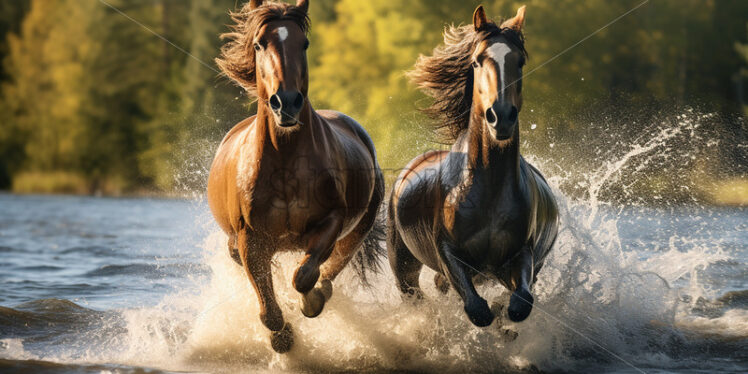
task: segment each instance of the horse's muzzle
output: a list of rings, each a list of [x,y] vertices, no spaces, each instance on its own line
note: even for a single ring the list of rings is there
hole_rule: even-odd
[[[269,99],[269,104],[278,125],[282,127],[292,127],[298,124],[300,113],[303,108],[305,99],[302,93],[297,91],[279,91]]]
[[[518,118],[518,109],[510,103],[497,101],[485,112],[485,117],[487,124],[495,130],[495,137],[499,140],[506,140],[512,137]]]

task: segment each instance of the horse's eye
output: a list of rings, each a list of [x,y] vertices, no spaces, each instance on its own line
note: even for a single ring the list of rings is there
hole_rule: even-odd
[[[254,50],[258,52],[261,51],[262,48],[260,44],[258,43],[254,43]]]
[[[310,44],[310,41],[309,40],[305,40],[304,47],[305,50],[309,48]]]
[[[480,65],[478,61],[476,60],[475,59],[472,63],[472,67],[476,69],[480,67]]]

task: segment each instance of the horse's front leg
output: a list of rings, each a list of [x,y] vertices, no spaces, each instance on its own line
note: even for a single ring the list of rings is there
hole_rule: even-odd
[[[472,282],[472,278],[470,272],[465,263],[455,254],[454,245],[446,241],[442,241],[439,250],[439,255],[442,265],[445,269],[443,271],[447,276],[452,284],[463,300],[464,304],[464,309],[470,320],[473,324],[479,327],[484,327],[490,325],[494,319],[494,315],[491,311],[486,300],[479,296]]]
[[[533,253],[529,246],[525,246],[519,254],[511,261],[506,265],[506,271],[509,276],[509,284],[513,292],[510,298],[509,306],[507,310],[509,318],[514,322],[520,322],[524,320],[528,317],[532,310],[534,299],[530,289],[533,280],[534,264]]]
[[[285,323],[281,310],[276,300],[273,285],[271,266],[271,262],[274,251],[270,248],[270,240],[260,240],[256,233],[250,232],[245,228],[238,233],[237,242],[242,265],[255,289],[260,303],[260,318],[262,322],[271,332],[271,346],[277,353],[284,353],[289,351],[293,344],[293,335],[290,324]]]
[[[320,265],[326,261],[330,256],[343,227],[343,215],[336,211],[327,216],[321,223],[305,234],[307,246],[306,255],[301,264],[294,274],[293,283],[296,290],[302,294],[302,313],[308,317],[316,317],[322,310],[326,301],[332,296],[332,283],[328,280],[324,280],[320,288],[314,288],[320,276]]]

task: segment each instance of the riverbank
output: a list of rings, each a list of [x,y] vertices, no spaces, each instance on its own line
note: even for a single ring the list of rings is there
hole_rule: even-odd
[[[194,191],[162,190],[151,186],[125,187],[123,182],[110,180],[94,183],[74,173],[60,172],[50,173],[23,173],[14,178],[11,189],[3,192],[21,195],[64,195],[139,198],[155,198],[180,199],[194,197]],[[707,205],[730,207],[748,207],[748,177],[704,182],[698,190],[694,191],[695,201]],[[652,189],[648,191],[641,191],[643,195],[661,195],[663,191]],[[651,203],[657,205],[664,202],[660,199],[651,198]]]
[[[137,187],[128,186],[125,181],[113,179],[103,179],[93,181],[79,174],[70,172],[57,171],[48,173],[32,172],[21,173],[13,178],[11,188],[7,190],[0,190],[2,192],[20,195],[64,195],[133,198],[155,198],[178,199],[189,198],[193,195],[184,191],[169,191],[145,184]]]

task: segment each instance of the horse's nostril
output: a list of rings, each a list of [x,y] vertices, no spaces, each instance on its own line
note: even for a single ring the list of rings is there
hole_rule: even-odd
[[[517,119],[518,115],[518,111],[516,107],[512,107],[508,119],[511,123],[514,123]]]
[[[282,109],[282,104],[280,99],[278,95],[276,94],[271,97],[269,101],[270,106],[273,110],[277,111]]]
[[[302,94],[300,93],[299,92],[296,96],[294,103],[295,108],[300,108],[302,107],[304,102],[304,98]]]
[[[493,124],[496,123],[497,119],[496,115],[493,109],[494,108],[489,108],[486,112],[486,120],[489,124]]]

